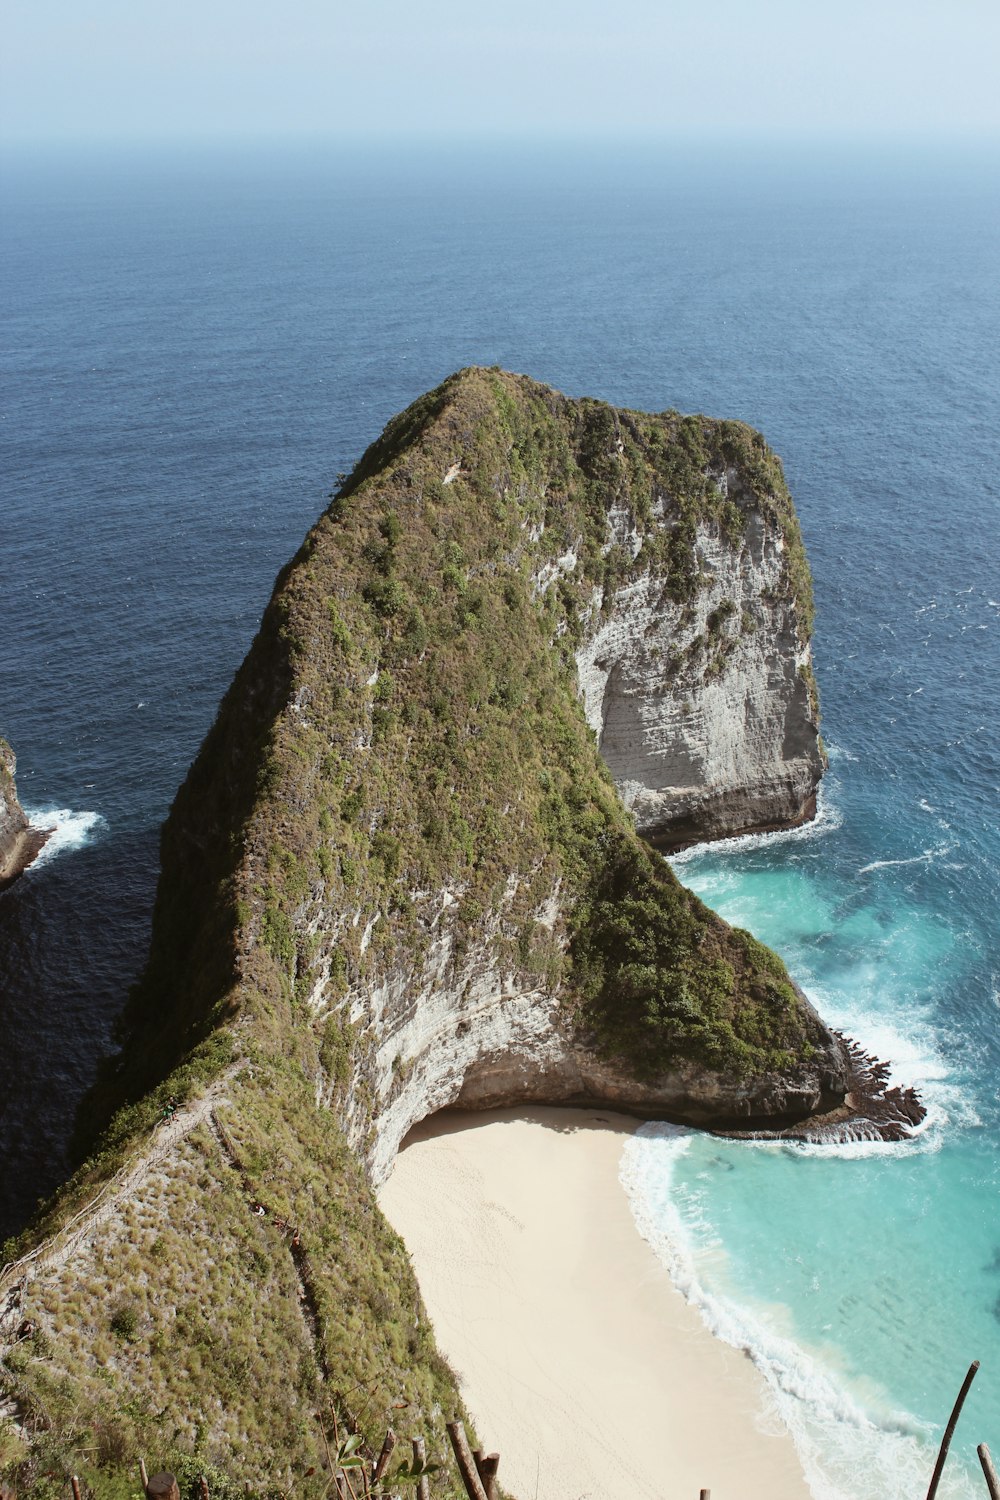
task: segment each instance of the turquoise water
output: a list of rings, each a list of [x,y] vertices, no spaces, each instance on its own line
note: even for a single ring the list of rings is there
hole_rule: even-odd
[[[623,1169],[639,1220],[716,1332],[751,1351],[768,1378],[773,1401],[795,1435],[816,1500],[908,1499],[925,1494],[944,1422],[971,1359],[982,1365],[963,1413],[940,1494],[955,1500],[986,1494],[974,1447],[983,1441],[1000,1451],[1000,1173],[995,1134],[995,1073],[975,1045],[976,1017],[995,1030],[996,989],[976,995],[991,971],[975,916],[950,901],[948,881],[967,874],[959,835],[924,802],[911,800],[912,853],[866,861],[848,823],[864,768],[835,750],[823,811],[817,825],[800,835],[741,840],[675,858],[677,874],[722,914],[777,947],[827,1018],[892,1063],[896,1080],[917,1085],[930,1113],[914,1140],[901,1146],[867,1142],[805,1145],[727,1142],[655,1125],[642,1129]]]

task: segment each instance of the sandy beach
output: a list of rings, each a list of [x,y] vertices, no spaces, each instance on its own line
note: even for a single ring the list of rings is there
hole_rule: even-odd
[[[517,1500],[695,1500],[707,1488],[713,1500],[810,1500],[792,1440],[766,1408],[766,1387],[748,1357],[713,1338],[636,1229],[617,1173],[624,1138],[637,1122],[605,1111],[534,1108],[483,1113],[439,1115],[412,1131],[379,1198],[386,1216],[405,1238],[441,1349],[454,1367],[483,1445],[502,1455],[498,1479]]]

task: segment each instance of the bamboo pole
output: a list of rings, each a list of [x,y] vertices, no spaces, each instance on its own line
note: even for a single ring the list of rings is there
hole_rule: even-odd
[[[987,1445],[984,1443],[977,1446],[977,1451],[989,1491],[991,1500],[1000,1500],[1000,1482]]]
[[[979,1361],[975,1360],[970,1365],[943,1436],[937,1460],[926,1499],[933,1500],[936,1495],[954,1431],[971,1384],[979,1368]]]
[[[482,1484],[476,1465],[469,1448],[463,1424],[459,1420],[446,1424],[448,1432],[466,1492],[470,1500],[489,1500]]]
[[[146,1486],[146,1495],[149,1500],[180,1500],[180,1494],[178,1482],[173,1474],[168,1472],[161,1472],[148,1478]]]
[[[386,1434],[381,1451],[373,1467],[371,1481],[373,1487],[377,1485],[384,1474],[396,1443],[396,1436],[390,1427]]]
[[[426,1447],[422,1437],[417,1437],[412,1440],[414,1467],[422,1467],[426,1462]],[[429,1478],[425,1475],[418,1480],[417,1491],[417,1500],[430,1500]]]

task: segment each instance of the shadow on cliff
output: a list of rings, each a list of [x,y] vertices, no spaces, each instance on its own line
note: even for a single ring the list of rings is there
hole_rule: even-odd
[[[68,851],[22,877],[0,900],[0,947],[6,958],[0,974],[0,1030],[4,1039],[0,1067],[0,1241],[20,1231],[36,1209],[39,1197],[55,1191],[70,1172],[69,1145],[75,1113],[114,1044],[114,1031],[130,984],[134,982],[148,944],[150,917],[157,872],[157,834],[153,828],[101,838],[89,846]],[[113,906],[115,923],[104,919]]]
[[[243,834],[248,818],[268,786],[270,742],[275,718],[287,699],[292,678],[290,651],[281,610],[273,603],[299,558],[280,571],[257,637],[222,701],[218,715],[175,800],[159,835],[160,868],[171,870],[171,880],[159,880],[152,920],[152,940],[145,971],[131,990],[114,1032],[120,1051],[105,1060],[78,1110],[71,1152],[75,1164],[84,1159],[118,1111],[127,1110],[118,1133],[125,1135],[132,1125],[127,1109],[167,1079],[180,1063],[210,1042],[237,1013],[237,911],[233,877],[243,857]],[[204,1059],[205,1076],[215,1073],[221,1060],[217,1049]]]
[[[599,1111],[589,1107],[530,1105],[523,1105],[502,1109],[469,1110],[449,1107],[436,1112],[412,1127],[400,1144],[400,1152],[419,1141],[456,1135],[481,1128],[485,1124],[508,1124],[528,1122],[560,1134],[570,1135],[599,1128],[606,1133],[630,1135],[638,1128],[639,1122],[635,1116],[609,1111]]]

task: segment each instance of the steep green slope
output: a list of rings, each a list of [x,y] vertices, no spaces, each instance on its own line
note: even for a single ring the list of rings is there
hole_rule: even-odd
[[[829,1055],[825,1089],[838,1089],[836,1047],[775,956],[707,910],[638,839],[603,764],[579,699],[573,648],[627,580],[655,572],[667,598],[684,606],[702,587],[694,536],[704,526],[738,544],[750,510],[782,534],[786,595],[804,638],[812,620],[808,570],[780,466],[758,435],[736,423],[615,411],[498,371],[461,371],[388,425],[279,578],[262,626],[166,822],[150,962],[125,1015],[125,1049],[90,1099],[83,1133],[115,1115],[87,1164],[12,1253],[43,1241],[41,1256],[5,1274],[0,1294],[24,1281],[7,1333],[3,1380],[21,1425],[7,1437],[12,1475],[44,1495],[44,1470],[86,1469],[95,1494],[112,1496],[140,1447],[162,1464],[190,1455],[264,1488],[297,1479],[296,1495],[322,1494],[324,1480],[301,1476],[324,1452],[315,1412],[332,1409],[376,1446],[397,1402],[443,1458],[442,1420],[459,1406],[454,1386],[433,1345],[402,1245],[378,1214],[363,1169],[426,1059],[401,1045],[387,1074],[392,1035],[419,1024],[420,997],[455,985],[455,1037],[477,1024],[461,1007],[475,976],[496,975],[514,996],[548,996],[566,1044],[641,1083],[683,1067],[753,1094],[758,1080],[795,1079]],[[119,1172],[107,1194],[115,1209],[74,1242],[68,1220]],[[634,554],[609,540],[609,510],[625,509],[640,543]],[[13,1325],[29,1314],[35,1331],[16,1343]]]

